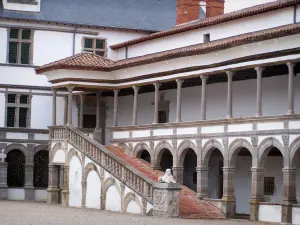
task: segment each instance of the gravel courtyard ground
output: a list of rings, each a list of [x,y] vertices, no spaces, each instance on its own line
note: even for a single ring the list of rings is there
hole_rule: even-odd
[[[226,220],[222,221],[218,220],[213,221],[203,220],[193,220],[171,219],[166,219],[150,217],[145,217],[133,215],[125,214],[94,210],[83,209],[65,208],[58,205],[48,205],[44,203],[22,202],[0,201],[0,225],[42,225],[46,224],[69,225],[75,225],[79,224],[90,225],[129,225],[182,225],[245,225],[262,224],[238,220]]]

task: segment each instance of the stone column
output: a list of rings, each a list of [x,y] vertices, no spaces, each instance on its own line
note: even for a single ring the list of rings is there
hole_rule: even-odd
[[[138,97],[139,87],[135,86],[133,86],[134,94],[133,110],[133,116],[132,123],[133,127],[135,125],[137,125],[137,113],[138,101]]]
[[[102,135],[101,122],[101,94],[102,94],[101,92],[97,92],[97,97],[96,114],[96,125],[93,136],[94,140],[95,140],[100,143],[102,143],[102,137],[101,139]]]
[[[293,204],[297,204],[296,191],[296,169],[288,168],[283,168],[283,184],[284,188],[282,202],[281,204],[282,208],[282,220],[281,222],[285,224],[291,224],[292,222],[292,206]]]
[[[200,76],[200,77],[202,81],[202,86],[201,101],[201,120],[206,120],[206,87],[208,76]]]
[[[262,116],[262,74],[264,70],[264,67],[255,67],[255,69],[257,73],[257,93],[256,110],[256,117],[258,117]]]
[[[113,120],[113,126],[118,126],[118,96],[119,90],[114,90],[114,105]]]
[[[164,217],[178,217],[179,215],[179,193],[181,189],[179,185],[180,184],[168,183],[157,183],[154,188],[153,201],[153,216]]]
[[[33,178],[33,167],[34,167],[33,163],[29,163],[25,165],[25,196],[25,200],[34,200],[34,195]]]
[[[264,201],[264,177],[265,169],[261,168],[252,167],[251,169],[252,173],[252,191],[250,203],[250,220],[253,221],[257,221],[259,212],[258,213],[259,207],[259,203]]]
[[[57,169],[55,165],[49,164],[48,167],[48,181],[47,198],[47,203],[50,204],[58,204],[59,202],[59,193],[60,191],[58,187],[58,182],[59,184],[58,177],[58,173]]]
[[[0,154],[0,200],[7,200],[7,193],[8,189],[7,184],[7,163],[5,162],[5,158],[8,156],[3,152],[6,150],[2,149],[2,152]]]
[[[176,80],[177,84],[177,104],[176,117],[176,121],[177,123],[181,122],[181,93],[182,85],[184,81],[179,79]]]
[[[82,94],[79,95],[80,99],[79,118],[79,128],[83,128],[83,117],[84,101],[84,97],[86,97]]]
[[[155,91],[154,109],[154,119],[153,124],[157,124],[159,122],[158,119],[159,102],[159,89],[161,84],[159,83],[154,83]]]
[[[62,193],[61,191],[62,199],[61,197],[61,202],[63,206],[69,206],[69,166],[65,165],[64,168],[64,185]]]
[[[198,167],[196,168],[197,174],[197,198],[201,199],[208,198],[208,178],[209,168],[207,167]]]
[[[67,125],[72,125],[72,105],[73,99],[72,92],[74,88],[73,86],[68,86],[68,112],[67,121]]]
[[[183,177],[184,167],[180,166],[176,167],[174,167],[172,168],[173,172],[173,175],[176,182],[180,184],[183,184]]]
[[[53,96],[52,107],[52,126],[56,126],[57,125],[56,122],[56,104],[57,106],[56,101],[56,97],[57,91],[56,89],[52,89]]]
[[[232,108],[232,78],[234,74],[234,72],[232,71],[226,71],[226,72],[228,79],[228,83],[227,100],[227,119],[231,119],[233,117]]]
[[[67,123],[67,119],[68,115],[67,117],[68,111],[68,97],[66,96],[64,96],[64,125],[68,124]]]
[[[289,72],[288,79],[288,113],[286,114],[290,115],[294,114],[294,65],[295,67],[294,63],[287,63],[288,68]]]
[[[225,214],[227,218],[233,218],[235,217],[236,207],[236,202],[234,188],[235,190],[235,168],[225,167],[223,169],[223,195],[222,199],[223,203],[223,211]]]

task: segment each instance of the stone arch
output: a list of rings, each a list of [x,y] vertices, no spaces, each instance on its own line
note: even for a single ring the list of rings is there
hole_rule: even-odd
[[[89,172],[94,171],[96,172],[99,177],[100,180],[100,177],[101,179],[100,174],[95,164],[93,163],[89,163],[85,166],[84,173],[85,171],[84,179],[86,182]]]
[[[192,141],[188,140],[184,140],[178,147],[179,164],[177,165],[182,166],[183,166],[184,161],[186,154],[189,149],[192,149],[195,153],[197,156],[197,148],[196,146]]]
[[[168,142],[164,140],[164,141],[159,142],[156,146],[154,152],[154,161],[156,166],[158,166],[158,164],[161,160],[161,158],[163,154],[163,150],[166,149],[170,151],[173,157],[174,160],[174,156],[173,147]]]
[[[50,163],[53,162],[55,155],[59,149],[60,150],[61,150],[65,152],[65,158],[66,160],[66,155],[65,148],[64,144],[60,142],[59,142],[55,144],[51,150],[49,154],[50,154],[50,159],[49,161]]]
[[[115,178],[111,177],[110,177],[106,179],[104,183],[103,193],[104,199],[105,199],[103,203],[104,205],[103,207],[105,210],[120,211],[122,210],[122,199],[120,186],[117,183]],[[116,188],[118,195],[114,195],[113,200],[113,203],[111,198],[110,200],[109,197],[113,196],[113,195],[108,195],[108,191],[110,187],[114,187],[113,186]],[[119,203],[117,202],[119,199]],[[109,202],[109,207],[108,205]],[[112,203],[114,204],[111,204]]]
[[[81,164],[82,167],[83,165],[83,163],[81,157],[79,155],[78,151],[73,148],[71,149],[70,149],[68,153],[66,162],[66,166],[69,166],[70,162],[70,161],[74,155],[75,156],[79,159],[79,160]]]
[[[290,157],[291,167],[294,168],[296,167],[295,162],[298,150],[300,150],[300,137],[299,137],[295,139],[291,144],[289,148],[290,153]]]
[[[6,154],[13,150],[19,150],[24,154],[25,160],[25,164],[27,163],[28,157],[28,151],[27,147],[22,144],[11,144],[7,146],[5,150],[5,154]]]
[[[37,145],[39,146],[35,146],[34,150],[34,154],[35,154],[40,151],[45,150],[45,151],[49,151],[48,145]]]
[[[133,156],[136,157],[140,157],[141,152],[144,150],[148,151],[148,152],[150,155],[150,157],[152,153],[150,147],[149,148],[148,144],[144,143],[139,143],[134,147]]]
[[[140,201],[137,197],[135,193],[129,192],[129,194],[128,192],[124,198],[124,211],[127,212],[127,210],[128,206],[131,201],[135,202],[139,207],[140,211],[140,215],[141,213],[142,215],[143,209],[142,205]]]
[[[240,138],[239,139],[235,139],[230,145],[228,149],[229,149],[229,166],[231,167],[235,167],[235,161],[236,157],[239,153],[242,148],[244,148],[248,150],[251,154],[252,158],[254,154],[253,151],[253,147],[248,140]]]
[[[221,153],[223,157],[224,161],[225,161],[224,147],[223,146],[220,142],[214,139],[212,139],[205,143],[205,145],[203,147],[203,154],[202,152],[203,163],[202,161],[203,166],[208,167],[208,163],[210,158],[210,156],[214,149],[218,149]]]
[[[284,155],[284,148],[282,144],[276,138],[272,137],[267,137],[269,138],[265,138],[258,147],[258,153],[259,167],[264,167],[264,163],[265,159],[272,147],[274,147],[278,149],[281,153],[283,157]]]
[[[104,186],[103,191],[104,189],[104,194],[106,197],[106,193],[109,187],[113,185],[115,185],[117,190],[118,190],[118,191],[121,196],[121,190],[118,184],[117,183],[115,178],[110,177],[108,178],[104,181]]]
[[[101,196],[102,180],[100,176],[100,174],[95,164],[93,163],[89,163],[85,166],[84,171],[84,177],[83,181],[84,181],[86,185],[86,189],[82,191],[85,192],[83,196],[84,199],[85,197],[85,206],[86,208],[90,208],[101,209]],[[93,179],[92,180],[88,179],[90,173]],[[95,174],[91,172],[95,172],[97,174],[95,178]]]

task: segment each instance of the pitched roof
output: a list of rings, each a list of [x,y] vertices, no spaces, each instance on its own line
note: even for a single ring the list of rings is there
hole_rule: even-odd
[[[280,0],[273,2],[254,6],[229,13],[214,17],[203,20],[198,20],[198,21],[177,26],[168,30],[154,33],[150,35],[135,39],[124,42],[110,46],[111,48],[115,50],[123,47],[132,45],[150,40],[171,35],[192,30],[213,25],[242,18],[259,14],[264,13],[286,7],[295,5],[300,3],[300,0]]]
[[[36,72],[39,74],[49,71],[59,69],[91,70],[105,71],[109,71],[132,67],[148,64],[171,59],[190,56],[194,55],[198,55],[230,48],[237,46],[281,37],[300,33],[300,24],[293,24],[251,33],[240,35],[211,42],[194,45],[161,52],[146,55],[122,60],[114,61],[89,53],[80,53],[74,56],[61,60],[36,68]]]
[[[123,28],[154,31],[164,30],[174,26],[176,22],[176,0],[41,0],[41,13],[32,13],[17,11],[4,10],[2,5],[0,2],[0,18],[22,19],[38,21],[67,23],[77,25],[83,25],[118,28]]]

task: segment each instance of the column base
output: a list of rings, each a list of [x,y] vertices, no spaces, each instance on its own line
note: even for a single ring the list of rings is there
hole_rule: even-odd
[[[291,224],[292,222],[292,208],[293,204],[297,204],[297,202],[285,202],[281,203],[282,210],[281,213],[281,223],[286,224]]]
[[[0,200],[8,200],[8,187],[0,187]]]
[[[34,201],[35,199],[35,188],[32,186],[26,186],[24,187],[25,193],[25,200],[28,201]]]
[[[59,204],[60,194],[60,189],[58,188],[48,188],[47,191],[47,203],[50,204]]]
[[[62,206],[68,207],[69,205],[69,190],[64,190],[62,191],[61,192],[61,202]]]
[[[226,198],[222,198],[222,210],[226,217],[227,218],[235,218],[236,212],[236,202],[235,198],[230,198],[224,197]]]
[[[93,139],[101,144],[102,144],[102,129],[100,128],[95,128],[93,135]]]
[[[249,205],[250,203],[250,221],[258,221],[259,211],[259,206],[261,201],[259,200],[250,200]]]

